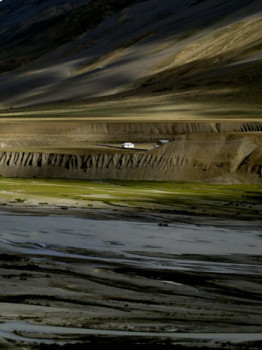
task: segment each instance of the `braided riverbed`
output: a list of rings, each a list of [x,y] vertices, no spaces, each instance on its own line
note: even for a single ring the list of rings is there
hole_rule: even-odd
[[[0,296],[0,339],[3,347],[17,349],[23,344],[29,349],[37,348],[38,344],[45,343],[46,347],[56,344],[62,345],[90,341],[114,343],[120,339],[123,344],[152,344],[161,348],[164,344],[174,348],[180,344],[187,348],[198,345],[214,349],[226,344],[228,349],[238,349],[240,345],[252,344],[256,350],[261,346],[262,262],[262,252],[261,224],[257,221],[211,219],[190,221],[186,216],[159,215],[139,217],[125,217],[119,212],[91,212],[81,216],[69,211],[62,214],[51,210],[44,212],[39,210],[33,212],[1,211],[0,216],[0,272],[1,291]]]

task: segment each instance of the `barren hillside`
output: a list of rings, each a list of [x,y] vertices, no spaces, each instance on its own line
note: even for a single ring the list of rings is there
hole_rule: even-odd
[[[183,108],[182,114],[187,112],[206,117],[210,115],[221,117],[260,117],[261,98],[262,20],[262,3],[258,0],[177,0],[173,1],[163,0],[134,1],[130,0],[92,1],[88,0],[68,1],[61,0],[51,1],[29,1],[5,0],[0,3],[1,63],[0,62],[1,75],[0,94],[2,107],[27,106],[53,102],[60,103],[66,101],[84,101],[88,105],[90,100],[106,95],[111,115],[119,105],[118,100],[130,101],[133,97],[139,99],[126,104],[128,108],[135,105],[142,113],[153,112],[161,105],[157,113],[177,112]],[[140,103],[142,95],[147,101]],[[110,103],[116,103],[113,109]]]
[[[23,2],[16,0],[2,0],[0,4],[0,151],[0,176],[56,177],[98,179],[168,180],[236,182],[261,182],[262,175],[261,171],[262,45],[262,4],[260,0],[98,0],[28,0]],[[131,141],[141,145],[136,150],[127,152],[119,147],[123,141]],[[154,145],[160,139],[167,139],[172,141],[167,145],[154,150]]]

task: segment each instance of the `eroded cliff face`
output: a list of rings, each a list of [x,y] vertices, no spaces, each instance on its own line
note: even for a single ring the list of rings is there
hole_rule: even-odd
[[[236,135],[214,134],[203,135],[193,134],[179,136],[167,144],[151,151],[137,154],[129,151],[125,153],[74,155],[49,153],[17,152],[0,152],[0,175],[6,177],[72,178],[79,179],[105,179],[138,180],[179,181],[205,181],[257,183],[262,181],[262,136],[250,135]]]

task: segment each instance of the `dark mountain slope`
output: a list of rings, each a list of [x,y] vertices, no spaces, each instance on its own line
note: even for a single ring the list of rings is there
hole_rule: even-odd
[[[1,6],[1,10],[0,14],[1,20],[0,40],[1,52],[0,56],[1,60],[0,67],[0,72],[9,71],[24,65],[61,45],[76,39],[79,36],[97,25],[106,18],[111,16],[117,11],[128,5],[138,1],[134,0],[102,0],[94,1],[88,0],[68,1],[58,0],[54,1],[32,0],[24,2],[6,0]]]
[[[15,0],[5,0],[0,5],[1,23],[0,27],[1,39],[0,67],[5,74],[1,75],[0,93],[2,106],[23,106],[62,101],[77,101],[109,95],[113,102],[116,97],[122,99],[128,97],[137,98],[136,105],[142,96],[147,97],[147,113],[155,113],[150,106],[161,103],[164,110],[174,110],[178,104],[201,104],[195,114],[217,110],[227,104],[233,115],[238,113],[237,104],[241,104],[246,114],[251,104],[253,109],[250,113],[256,116],[260,107],[262,47],[262,3],[258,0],[177,0],[119,1],[113,0],[87,1],[27,1],[22,3]]]

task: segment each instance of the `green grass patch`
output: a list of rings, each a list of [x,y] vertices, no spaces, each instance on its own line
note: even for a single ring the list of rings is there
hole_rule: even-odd
[[[148,211],[154,211],[163,210],[171,212],[199,214],[204,213],[212,215],[220,215],[229,216],[238,213],[238,215],[258,215],[262,210],[262,185],[256,184],[246,185],[248,184],[214,184],[174,182],[130,181],[119,181],[115,180],[107,181],[101,181],[38,179],[20,179],[0,178],[0,197],[2,204],[7,202],[18,203],[33,203],[43,205],[50,205],[56,203],[60,204],[94,207],[105,206],[114,208],[115,207],[138,208]]]
[[[15,202],[18,203],[23,203],[27,200],[25,199],[19,198],[15,198]]]

